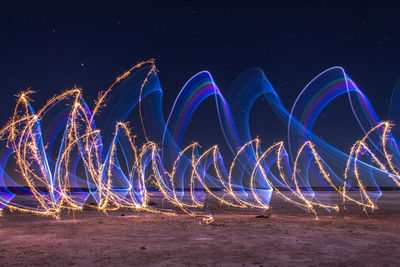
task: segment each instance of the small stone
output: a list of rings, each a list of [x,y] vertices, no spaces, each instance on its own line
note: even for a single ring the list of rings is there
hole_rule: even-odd
[[[254,218],[259,218],[264,219],[269,218],[269,216],[264,214],[262,214],[257,216]]]

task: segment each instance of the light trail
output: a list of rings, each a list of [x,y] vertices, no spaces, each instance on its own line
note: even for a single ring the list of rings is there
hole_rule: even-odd
[[[140,211],[173,215],[175,213],[149,205],[151,196],[149,189],[156,189],[164,199],[191,216],[202,216],[211,222],[212,216],[203,211],[206,195],[218,200],[222,206],[258,209],[262,211],[270,208],[269,202],[273,191],[287,202],[315,213],[322,209],[338,212],[346,201],[359,205],[366,212],[376,210],[380,191],[375,178],[382,179],[400,187],[400,179],[398,143],[391,133],[392,124],[386,121],[380,122],[365,96],[341,68],[332,68],[317,76],[301,93],[290,113],[284,108],[272,86],[260,70],[254,69],[240,76],[232,87],[233,97],[225,99],[208,72],[202,72],[196,75],[186,84],[177,98],[166,123],[161,112],[161,94],[154,59],[137,64],[119,77],[105,92],[100,94],[92,112],[82,97],[82,91],[76,87],[54,96],[36,113],[32,106],[30,96],[34,92],[29,90],[20,94],[11,119],[0,131],[0,137],[5,144],[0,158],[0,209],[4,208],[59,218],[62,210],[82,210],[84,206],[94,207],[103,212],[124,208]],[[372,126],[365,136],[354,144],[349,154],[341,152],[313,135],[311,129],[316,117],[326,105],[336,97],[348,93],[354,113],[363,129]],[[198,142],[182,147],[182,139],[190,118],[200,103],[209,96],[215,96],[222,131],[234,155],[229,167],[225,167],[218,145],[205,149],[202,153]],[[282,122],[288,123],[289,135],[296,134],[295,142],[290,143],[289,154],[282,140],[262,150],[260,139],[251,139],[248,124],[248,114],[255,99],[261,96],[265,96]],[[308,179],[309,174],[316,176],[326,185],[328,190],[341,196],[342,203],[332,203],[314,197],[318,193]],[[142,133],[147,141],[138,145],[125,118],[137,105]],[[110,113],[104,131],[96,127],[96,119],[106,107],[107,98],[111,98],[111,110],[120,110],[122,115]],[[59,109],[64,110],[48,128],[48,135],[43,133],[41,124],[48,113]],[[342,168],[343,178],[339,177],[319,153],[319,149]],[[20,176],[18,183],[4,171],[12,158]],[[83,165],[86,177],[79,177],[77,171],[79,163]],[[59,146],[55,147],[55,140],[59,132],[63,133]],[[20,195],[30,200],[32,204],[17,200]],[[372,193],[367,184],[373,184],[377,193]],[[359,192],[359,198],[349,194],[350,190]],[[121,165],[119,155],[124,159],[127,171]],[[52,156],[53,147],[59,150],[57,157]],[[97,202],[93,205],[87,203],[90,196]],[[296,113],[302,103],[306,106],[300,113]],[[312,92],[313,98],[303,98],[308,92]],[[151,104],[143,103],[144,99],[154,100]],[[369,156],[370,162],[363,160],[362,156]],[[360,173],[370,173],[367,179]],[[130,86],[124,88],[126,82],[131,82]],[[105,133],[112,127],[111,134]],[[124,93],[131,97],[124,99]],[[115,89],[118,96],[112,94]]]

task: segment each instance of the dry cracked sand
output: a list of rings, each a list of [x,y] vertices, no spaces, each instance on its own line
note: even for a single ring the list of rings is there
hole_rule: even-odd
[[[81,212],[63,214],[60,220],[26,214],[5,212],[0,219],[0,266],[44,265],[49,266],[71,265],[84,266],[115,266],[138,265],[181,266],[245,266],[249,265],[264,266],[315,266],[319,265],[336,266],[396,266],[400,265],[400,192],[385,192],[378,203],[380,208],[368,217],[360,207],[349,206],[346,211],[338,215],[333,215],[325,211],[320,211],[319,221],[312,215],[273,196],[267,218],[259,218],[260,210],[239,210],[220,207],[211,201],[210,208],[214,216],[214,221],[207,225],[202,219],[180,214],[173,216],[158,215],[127,210],[114,211],[106,214],[88,208]]]

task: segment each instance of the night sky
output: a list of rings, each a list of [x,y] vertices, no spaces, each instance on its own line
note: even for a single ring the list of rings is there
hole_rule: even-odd
[[[0,14],[0,81],[2,96],[0,100],[0,122],[5,123],[11,115],[17,93],[30,87],[38,93],[33,96],[35,108],[39,108],[46,100],[58,92],[76,85],[83,88],[85,99],[92,106],[99,91],[105,89],[122,73],[140,61],[155,58],[164,92],[164,110],[168,111],[180,89],[191,76],[202,70],[209,70],[222,91],[226,94],[232,82],[240,73],[252,67],[260,67],[266,74],[288,109],[305,85],[314,77],[327,68],[341,65],[369,98],[382,119],[387,118],[387,110],[393,88],[400,75],[400,29],[399,6],[383,1],[273,1],[220,1],[216,2],[200,1],[162,1],[158,2],[144,1],[85,1],[62,4],[58,1],[25,3],[19,2],[2,4]],[[327,141],[345,149],[362,134],[350,112],[347,98],[343,97],[330,105],[316,125],[316,133]],[[189,127],[187,137],[188,141],[197,140],[206,146],[219,142],[222,135],[218,128],[215,108],[212,100],[207,100],[199,109]],[[254,136],[259,135],[267,145],[286,137],[286,128],[275,116],[264,100],[260,99],[256,104],[251,115],[251,123]],[[215,125],[216,129],[210,135],[210,125]]]

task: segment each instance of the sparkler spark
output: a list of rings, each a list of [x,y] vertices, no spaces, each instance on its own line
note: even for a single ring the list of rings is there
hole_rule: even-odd
[[[400,179],[398,142],[391,133],[392,124],[378,119],[365,95],[340,67],[331,68],[313,79],[300,94],[290,113],[284,108],[277,94],[261,70],[253,69],[243,74],[234,82],[229,99],[224,97],[208,72],[200,72],[188,81],[178,96],[166,122],[161,111],[161,92],[154,60],[149,60],[138,64],[119,77],[104,93],[100,93],[92,112],[84,100],[81,89],[74,88],[54,96],[37,113],[32,106],[30,97],[34,92],[30,90],[20,93],[11,119],[0,131],[0,139],[4,142],[0,160],[0,209],[4,208],[59,218],[62,210],[82,210],[90,196],[94,198],[97,210],[105,212],[121,208],[173,215],[173,212],[149,206],[150,197],[149,188],[157,189],[167,201],[191,216],[204,216],[206,222],[212,222],[212,215],[203,212],[206,195],[218,200],[222,205],[240,208],[268,209],[272,191],[292,204],[308,210],[317,216],[317,209],[322,209],[338,212],[342,203],[335,203],[316,197],[317,192],[309,177],[315,177],[331,191],[341,195],[343,202],[355,202],[366,212],[375,210],[380,193],[377,179],[400,187]],[[366,130],[366,135],[354,144],[349,154],[341,152],[314,135],[311,130],[316,117],[329,102],[343,94],[348,94],[353,111],[362,129]],[[182,146],[183,135],[193,113],[203,100],[214,95],[222,131],[235,157],[227,169],[217,145],[202,151],[198,143]],[[265,97],[280,119],[288,125],[289,141],[288,146],[282,141],[262,150],[260,139],[251,139],[248,122],[250,109],[257,97]],[[134,107],[138,108],[141,130],[146,142],[137,145],[126,119]],[[5,169],[12,159],[21,177],[19,182],[8,175]],[[95,123],[99,115],[106,108],[103,129],[98,128]],[[330,167],[327,161],[337,164],[344,177]],[[79,163],[83,165],[86,177],[81,177],[77,172]],[[42,126],[50,114],[55,115],[49,125]],[[59,146],[55,146],[58,133],[63,133]],[[20,194],[31,201],[27,204],[19,199]],[[349,194],[350,189],[359,192],[358,197]],[[367,190],[372,184],[376,192]],[[53,150],[58,148],[58,155],[54,156]],[[223,194],[216,193],[214,189],[222,190]],[[370,163],[362,158],[368,156]]]

